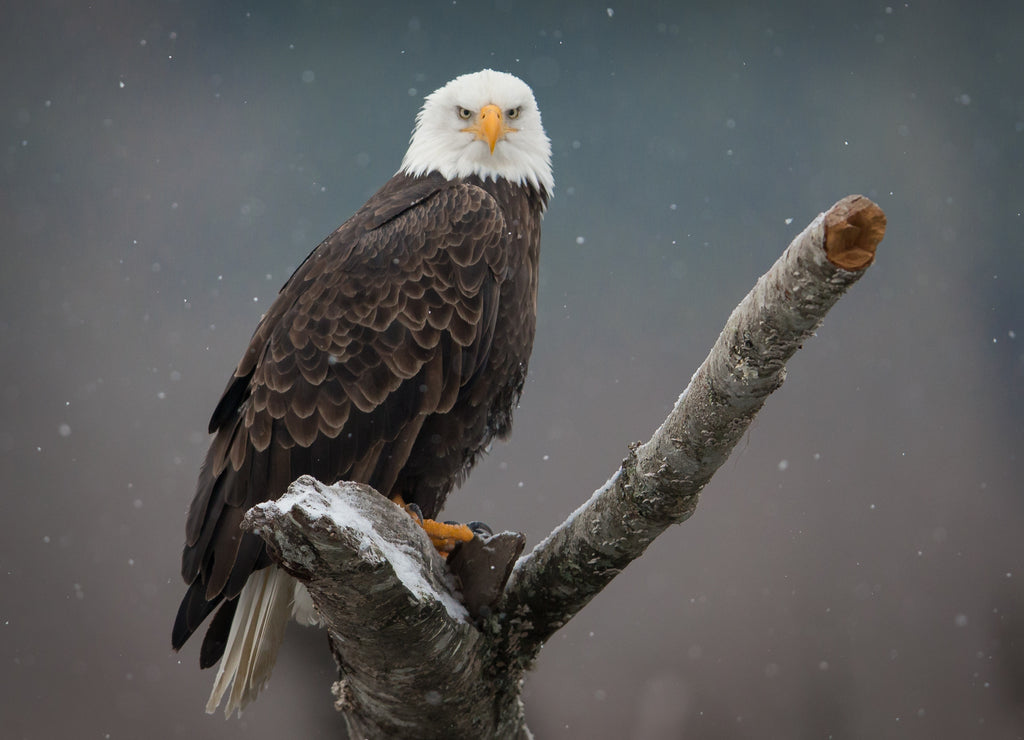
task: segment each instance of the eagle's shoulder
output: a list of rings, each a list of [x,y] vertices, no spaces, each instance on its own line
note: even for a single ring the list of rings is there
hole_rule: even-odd
[[[474,182],[447,180],[436,174],[414,177],[398,173],[353,216],[318,245],[289,278],[260,323],[212,415],[209,426],[211,433],[231,422],[252,391],[285,368],[291,372],[295,358],[314,351],[324,355],[315,361],[320,366],[328,357],[334,365],[352,360],[359,370],[367,369],[356,358],[361,351],[397,358],[408,351],[398,339],[412,334],[414,348],[433,350],[442,331],[464,348],[489,333],[498,288],[508,273],[508,254],[501,244],[507,231],[501,206],[489,191]],[[393,380],[378,385],[372,397],[364,399],[354,386],[347,389],[363,408],[374,405],[401,375],[396,363],[386,363]],[[314,385],[322,381],[326,367],[303,374]]]

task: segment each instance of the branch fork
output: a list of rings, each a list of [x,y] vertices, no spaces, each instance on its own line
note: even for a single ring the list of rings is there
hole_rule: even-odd
[[[669,526],[686,520],[694,513],[700,492],[726,459],[770,394],[784,383],[786,362],[818,328],[829,310],[871,264],[887,223],[881,208],[862,196],[847,196],[811,222],[734,310],[709,354],[650,441],[635,446],[609,480],[515,566],[505,584],[506,571],[477,587],[473,596],[459,600],[448,568],[420,527],[398,507],[365,485],[344,482],[329,487],[305,475],[280,500],[260,504],[248,513],[244,524],[264,537],[275,560],[307,586],[327,628],[342,677],[334,689],[352,737],[530,737],[520,696],[523,677],[545,642]],[[509,532],[498,545],[464,554],[462,568],[482,572],[509,567],[522,548],[522,540]]]

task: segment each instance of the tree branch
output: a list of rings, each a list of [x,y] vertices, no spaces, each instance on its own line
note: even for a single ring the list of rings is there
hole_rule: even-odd
[[[698,494],[725,460],[767,398],[785,380],[785,363],[818,327],[829,309],[869,266],[885,228],[885,216],[879,207],[862,196],[847,196],[803,230],[731,314],[716,343],[667,418],[646,444],[635,446],[611,479],[516,566],[499,610],[519,618],[509,627],[508,638],[528,666],[545,641],[669,526],[688,519],[696,509]]]
[[[733,312],[716,343],[665,421],[648,442],[635,446],[609,481],[517,565],[494,610],[475,627],[450,592],[443,563],[424,534],[403,511],[365,486],[347,483],[328,488],[308,477],[300,478],[282,499],[255,507],[246,522],[266,539],[275,558],[307,586],[328,627],[343,678],[335,687],[352,736],[485,737],[529,737],[519,696],[523,675],[547,640],[671,524],[683,522],[695,511],[698,495],[735,446],[766,399],[785,380],[785,363],[817,328],[830,308],[870,265],[885,229],[885,216],[876,204],[860,196],[848,196],[812,221]]]
[[[276,562],[305,584],[327,628],[342,677],[333,687],[337,708],[345,714],[351,737],[516,737],[515,728],[525,727],[516,682],[510,691],[501,687],[502,681],[483,681],[487,651],[482,633],[471,623],[462,604],[454,597],[445,565],[422,528],[403,510],[368,486],[347,481],[329,487],[309,476],[301,476],[279,500],[262,503],[247,513],[243,526],[263,536]],[[510,704],[500,712],[509,728],[495,722],[496,693],[500,690]]]

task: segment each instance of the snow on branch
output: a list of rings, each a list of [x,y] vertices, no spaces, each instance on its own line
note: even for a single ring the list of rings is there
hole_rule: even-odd
[[[247,513],[243,526],[263,536],[274,559],[307,587],[327,630],[342,676],[333,689],[353,737],[430,737],[430,727],[452,727],[451,716],[468,723],[452,736],[470,736],[475,730],[471,717],[489,713],[493,698],[478,681],[479,671],[466,668],[480,663],[480,634],[455,596],[444,561],[432,546],[425,532],[406,512],[368,486],[344,481],[330,487],[306,475],[294,482],[284,497],[256,506]]]

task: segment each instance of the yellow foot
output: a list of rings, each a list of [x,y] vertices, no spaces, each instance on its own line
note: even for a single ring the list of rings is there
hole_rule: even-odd
[[[391,500],[406,510],[408,514],[414,518],[426,532],[435,548],[445,558],[459,543],[471,541],[475,535],[473,531],[467,524],[449,524],[430,519],[424,519],[418,506],[414,504],[406,504],[399,494]]]
[[[475,536],[470,527],[464,524],[449,524],[427,519],[419,522],[430,537],[432,543],[439,553],[446,557],[459,543],[471,541]]]

